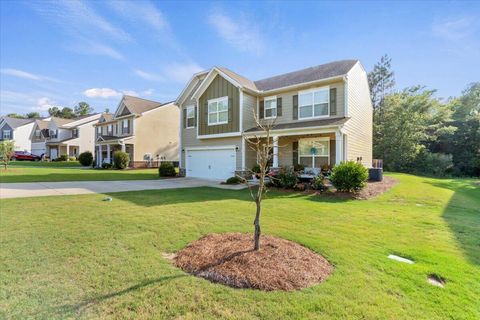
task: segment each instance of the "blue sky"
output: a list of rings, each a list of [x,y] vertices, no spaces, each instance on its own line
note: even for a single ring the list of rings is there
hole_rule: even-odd
[[[40,111],[43,115],[50,106],[73,106],[80,101],[87,101],[99,112],[107,107],[114,111],[122,94],[131,94],[161,102],[174,101],[193,73],[217,65],[225,66],[251,79],[255,80],[336,60],[356,58],[361,60],[368,72],[385,52],[392,58],[398,89],[419,84],[438,90],[437,96],[444,97],[459,95],[469,82],[480,81],[480,2],[418,2],[359,2],[191,2],[183,1],[161,2],[137,1],[0,1],[0,113]]]

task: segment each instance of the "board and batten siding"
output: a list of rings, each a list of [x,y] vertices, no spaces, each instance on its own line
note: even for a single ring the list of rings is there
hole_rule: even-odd
[[[235,132],[239,132],[240,112],[239,89],[218,74],[199,99],[199,110],[198,114],[199,118],[199,135],[207,135],[227,133]],[[215,125],[208,125],[208,100],[224,97],[229,97],[229,120],[227,124]]]
[[[347,82],[348,115],[350,118],[345,125],[345,129],[347,136],[347,160],[351,160],[355,161],[361,157],[362,164],[367,167],[371,167],[372,163],[372,121],[373,110],[370,98],[370,93],[368,83],[367,74],[358,62],[348,73]]]

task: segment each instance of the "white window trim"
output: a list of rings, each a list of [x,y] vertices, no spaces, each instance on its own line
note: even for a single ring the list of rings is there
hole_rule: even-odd
[[[195,128],[195,124],[194,122],[193,126],[188,126],[188,118],[189,120],[188,114],[190,110],[193,110],[193,117],[189,117],[192,118],[195,120],[195,107],[194,105],[190,105],[185,108],[186,112],[186,119],[185,117],[186,125],[185,129]],[[208,106],[207,107],[208,109]]]
[[[12,138],[11,131],[12,130],[3,130],[3,139],[10,139]],[[5,133],[7,133],[8,131],[8,138],[5,138]]]
[[[97,134],[100,135],[102,134],[102,126],[98,126],[97,129]]]
[[[326,118],[330,116],[330,86],[322,86],[324,87],[319,87],[311,89],[300,91],[298,93],[298,111],[297,109],[298,115],[297,119],[302,120],[311,119]],[[314,96],[312,96],[312,116],[308,117],[301,117],[300,114],[300,110],[302,106],[300,104],[300,95],[305,94],[312,94],[317,91],[321,91],[326,89],[327,93],[327,102],[328,106],[327,115],[314,116]]]
[[[271,96],[269,97],[265,97],[264,100],[264,119],[273,119],[277,118],[278,115],[277,96]],[[275,107],[269,108],[267,109],[275,109],[275,116],[266,117],[266,110],[267,110],[266,106],[266,102],[272,100],[273,100],[275,105]]]
[[[213,126],[217,125],[228,124],[229,113],[228,108],[229,110],[228,100],[229,100],[228,96],[224,96],[224,97],[217,98],[208,100],[207,105],[207,120],[208,126]],[[227,108],[226,113],[227,111],[227,120],[225,121],[220,122],[210,123],[210,116],[209,107],[210,103],[219,102],[224,100],[228,101],[227,102]],[[218,113],[219,115],[218,108],[218,104],[217,106],[217,111],[215,112],[217,115],[217,121],[218,119]],[[213,111],[212,114],[214,113]]]
[[[128,128],[129,119],[123,119],[122,122],[122,128],[126,129],[127,128]]]
[[[306,138],[297,140],[299,144],[298,149],[298,159],[300,164],[300,158],[303,157],[305,158],[310,157],[312,160],[312,167],[315,168],[315,160],[316,156],[317,158],[324,157],[322,158],[328,157],[328,164],[330,165],[331,150],[330,149],[330,137],[314,137],[310,138]],[[303,140],[309,140],[326,141],[328,142],[327,147],[328,145],[328,155],[314,155],[308,154],[310,155],[304,155],[300,154],[300,141]]]
[[[108,124],[107,127],[107,133],[111,133],[113,136],[113,125],[112,124]]]
[[[40,138],[41,136],[41,130],[40,129],[36,129],[35,132],[35,136],[36,138]],[[38,131],[38,136],[37,134]]]

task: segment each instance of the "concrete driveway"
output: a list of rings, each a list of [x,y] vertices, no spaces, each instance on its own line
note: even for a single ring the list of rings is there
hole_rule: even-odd
[[[66,182],[46,182],[24,183],[0,183],[0,199],[30,197],[68,195],[84,194],[103,193],[144,190],[161,189],[188,188],[205,186],[225,189],[238,190],[246,187],[243,185],[222,185],[219,181],[198,179],[194,178],[175,178],[173,179],[148,180],[110,181],[88,181]]]

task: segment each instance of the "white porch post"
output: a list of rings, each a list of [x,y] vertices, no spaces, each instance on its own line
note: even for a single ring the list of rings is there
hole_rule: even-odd
[[[273,166],[274,168],[278,168],[279,167],[278,156],[278,143],[279,137],[277,136],[273,136]]]
[[[343,134],[339,131],[337,131],[336,134],[335,148],[336,152],[335,156],[336,160],[336,164],[340,164],[343,160],[344,161],[343,142]]]
[[[110,163],[111,163],[110,154],[110,144],[107,144],[107,162]]]
[[[126,151],[126,147],[124,142],[122,145],[121,143],[121,151],[124,152]]]
[[[98,148],[98,161],[97,166],[100,167],[102,166],[103,159],[102,156],[102,145],[99,145]]]

